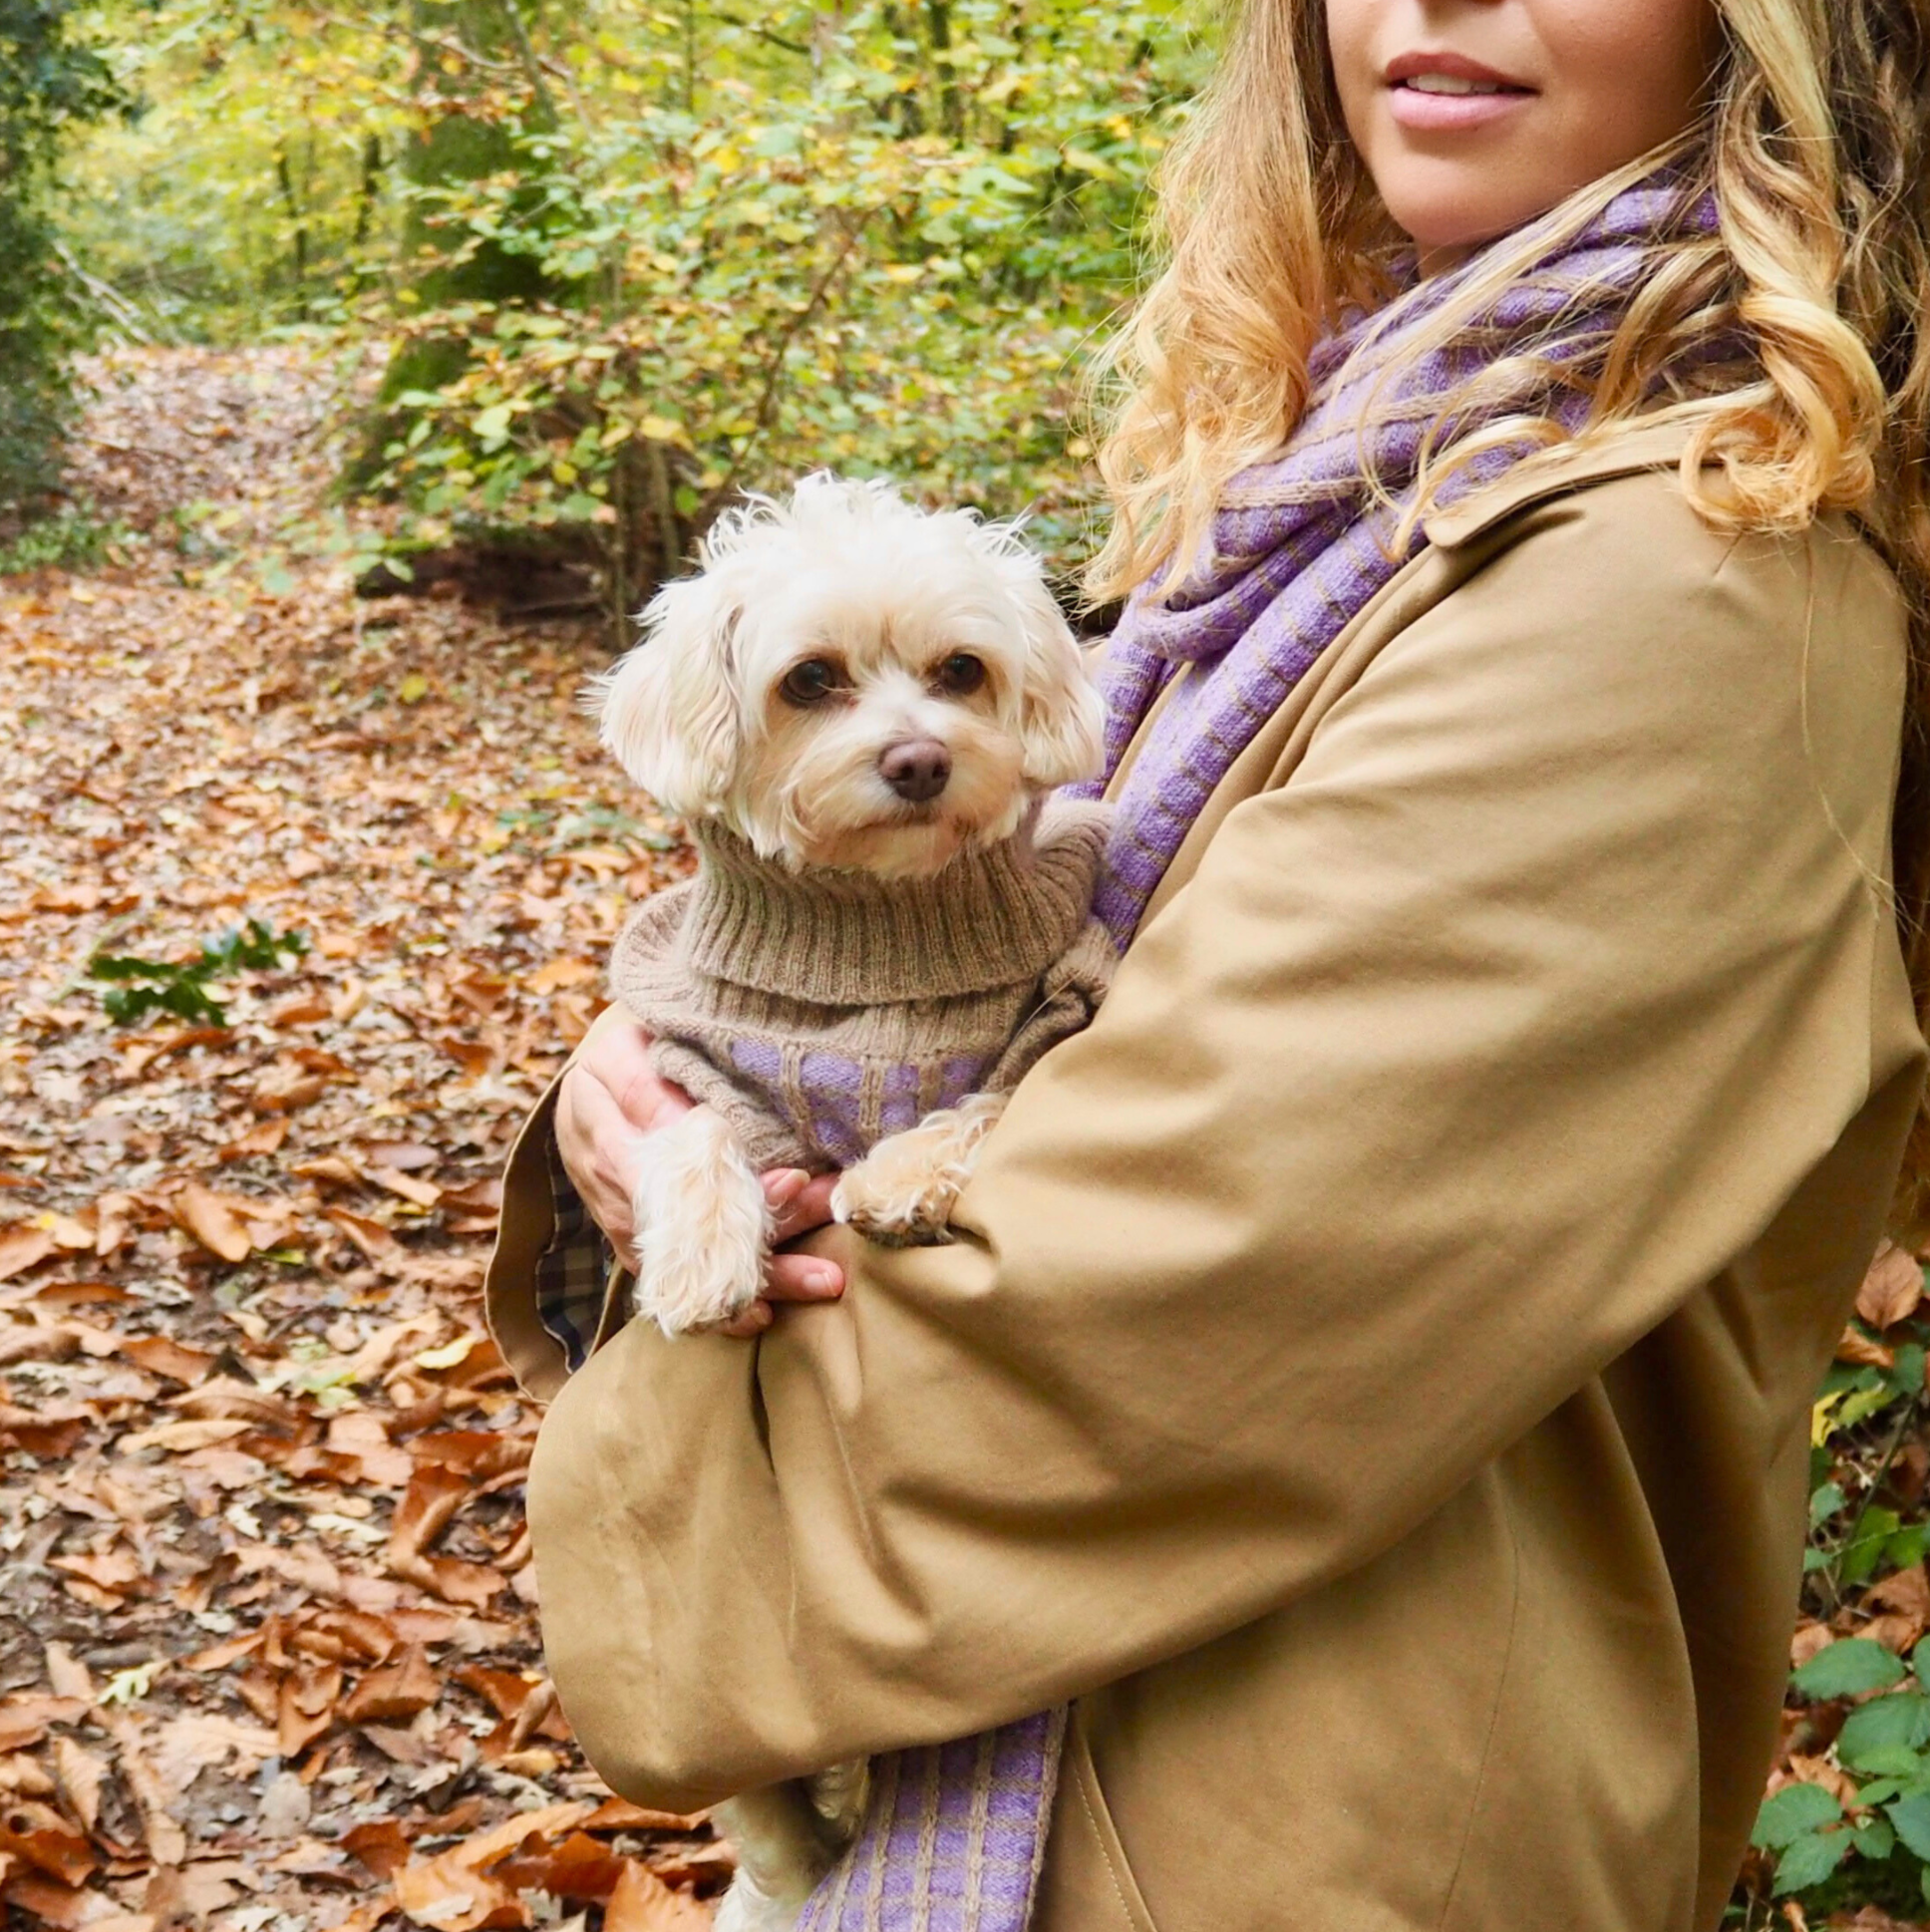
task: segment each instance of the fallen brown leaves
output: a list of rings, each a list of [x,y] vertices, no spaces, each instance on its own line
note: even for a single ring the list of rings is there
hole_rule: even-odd
[[[598,961],[632,897],[676,873],[684,855],[611,777],[573,703],[602,646],[585,633],[504,631],[449,602],[357,603],[344,564],[289,548],[289,515],[325,521],[320,377],[294,350],[245,357],[146,354],[103,369],[105,444],[86,464],[94,493],[156,540],[100,577],[0,581],[0,1899],[22,1923],[122,1932],[206,1924],[223,1932],[465,1932],[558,1921],[644,1932],[702,1925],[728,1866],[703,1825],[614,1801],[582,1764],[540,1664],[521,1490],[536,1423],[482,1329],[477,1294],[509,1136],[595,1009]],[[312,939],[300,962],[223,982],[227,1025],[109,1026],[84,971],[97,948],[176,958],[249,915]],[[199,499],[198,538],[176,548],[171,515]],[[162,453],[117,469],[111,444]]]

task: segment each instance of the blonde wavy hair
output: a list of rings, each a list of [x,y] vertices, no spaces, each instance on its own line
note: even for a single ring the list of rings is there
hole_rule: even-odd
[[[1412,527],[1455,471],[1496,443],[1602,441],[1635,423],[1675,418],[1691,426],[1682,483],[1707,521],[1728,530],[1799,530],[1823,509],[1854,511],[1897,573],[1912,606],[1915,650],[1896,842],[1896,894],[1921,1016],[1930,1021],[1930,0],[1714,0],[1724,35],[1703,118],[1685,140],[1589,186],[1514,242],[1497,242],[1413,351],[1425,355],[1485,308],[1538,257],[1572,239],[1624,188],[1671,161],[1693,189],[1714,190],[1721,217],[1715,234],[1685,228],[1659,242],[1619,328],[1583,361],[1541,365],[1533,377],[1586,398],[1579,432],[1506,405],[1532,387],[1516,356],[1446,399],[1407,516]],[[1116,510],[1109,540],[1087,573],[1095,601],[1180,580],[1208,552],[1213,511],[1234,474],[1278,452],[1309,403],[1308,355],[1347,310],[1387,304],[1404,249],[1346,133],[1327,48],[1323,0],[1249,0],[1237,6],[1221,68],[1162,169],[1157,202],[1160,271],[1100,361],[1095,399],[1106,419],[1099,460]],[[1930,1110],[1913,1138],[1897,1206],[1900,1230],[1930,1230]],[[1743,344],[1745,357],[1712,363],[1709,344]],[[1481,426],[1454,438],[1442,428],[1450,421]]]

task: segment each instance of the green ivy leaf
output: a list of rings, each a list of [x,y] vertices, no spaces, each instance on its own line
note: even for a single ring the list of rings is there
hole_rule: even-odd
[[[1853,1539],[1844,1545],[1839,1557],[1839,1575],[1844,1584],[1864,1583],[1873,1575],[1887,1543],[1901,1529],[1900,1519],[1896,1512],[1887,1508],[1873,1506],[1863,1511],[1860,1521],[1855,1525]]]
[[[1886,1571],[1910,1568],[1921,1562],[1930,1546],[1930,1524],[1918,1523],[1904,1528],[1884,1541],[1881,1553],[1881,1564]]]
[[[1858,1758],[1857,1769],[1893,1782],[1897,1789],[1923,1787],[1930,1790],[1930,1764],[1915,1750],[1901,1746],[1867,1748]],[[1881,1801],[1880,1796],[1872,1794],[1867,1800],[1872,1803]]]
[[[1863,1767],[1866,1753],[1887,1748],[1917,1749],[1930,1741],[1930,1699],[1917,1690],[1893,1692],[1858,1708],[1849,1715],[1836,1742],[1839,1761],[1850,1767]]]
[[[1900,1395],[1910,1396],[1922,1394],[1925,1388],[1926,1352],[1921,1343],[1905,1342],[1897,1348],[1891,1376],[1892,1385]]]
[[[1930,1794],[1914,1793],[1894,1800],[1885,1808],[1899,1840],[1920,1858],[1930,1861]]]
[[[1896,1835],[1890,1824],[1879,1816],[1853,1826],[1851,1834],[1858,1856],[1875,1861],[1887,1859],[1895,1849]]]

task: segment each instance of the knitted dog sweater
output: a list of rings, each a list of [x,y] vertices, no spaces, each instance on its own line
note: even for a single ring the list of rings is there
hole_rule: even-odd
[[[854,1164],[876,1141],[973,1093],[1008,1091],[1051,1046],[1086,1026],[1104,993],[1117,954],[1091,909],[1111,811],[1094,804],[1055,800],[1001,845],[962,853],[931,878],[885,880],[861,871],[786,864],[759,856],[747,841],[713,824],[695,828],[701,864],[695,878],[645,901],[617,939],[611,970],[613,995],[653,1034],[657,1070],[727,1118],[754,1166],[829,1171]]]

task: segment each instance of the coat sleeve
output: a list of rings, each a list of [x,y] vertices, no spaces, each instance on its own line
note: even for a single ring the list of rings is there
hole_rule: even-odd
[[[1090,1030],[1054,1050],[1019,1088],[960,1206],[955,1246],[895,1252],[843,1244],[850,1286],[840,1305],[788,1313],[758,1347],[624,1329],[561,1392],[538,1441],[529,1495],[551,1668],[592,1760],[620,1791],[674,1810],[876,1748],[968,1735],[1198,1646],[1380,1555],[1747,1248],[1871,1093],[1871,979],[1877,946],[1895,947],[1879,886],[1901,706],[1902,634],[1887,576],[1852,542],[1720,543],[1646,479],[1654,529],[1606,552],[1584,510],[1565,504],[1392,642],[1324,718],[1291,780],[1232,810],[1188,883],[1137,938]],[[1850,613],[1814,636],[1806,612]]]

